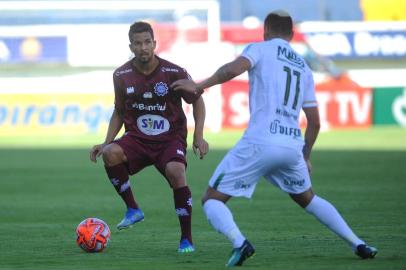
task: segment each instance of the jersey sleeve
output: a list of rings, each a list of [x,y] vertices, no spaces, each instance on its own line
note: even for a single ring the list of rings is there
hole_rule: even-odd
[[[313,107],[317,107],[317,101],[315,93],[315,89],[313,76],[311,72],[309,72],[306,88],[304,92],[303,104],[302,107],[304,108]]]
[[[243,51],[241,55],[241,56],[246,58],[250,61],[251,65],[251,68],[254,67],[259,60],[261,54],[259,50],[259,46],[256,46],[256,44],[249,44]]]
[[[180,91],[180,94],[184,101],[189,104],[194,103],[200,96],[201,95],[189,92],[184,91]],[[185,79],[192,80],[191,76],[188,73],[185,69],[182,69],[182,70],[179,75],[178,79]]]
[[[120,86],[119,78],[118,76],[114,74],[113,76],[113,80],[115,99],[114,103],[115,107],[115,110],[119,112],[124,112],[125,108],[125,98],[124,93],[121,87]]]

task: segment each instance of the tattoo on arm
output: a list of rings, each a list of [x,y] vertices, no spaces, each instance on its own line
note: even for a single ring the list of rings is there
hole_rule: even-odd
[[[225,82],[235,77],[236,75],[231,72],[230,71],[230,67],[229,69],[230,64],[228,63],[218,69],[216,73],[217,80],[221,83]]]

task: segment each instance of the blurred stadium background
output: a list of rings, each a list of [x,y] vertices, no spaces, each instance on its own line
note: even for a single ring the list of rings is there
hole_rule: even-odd
[[[0,269],[99,269],[111,265],[110,269],[128,269],[134,265],[141,269],[218,269],[228,254],[227,243],[211,230],[195,202],[195,235],[198,251],[195,257],[172,256],[172,244],[177,241],[176,220],[172,213],[170,191],[155,170],[147,170],[136,177],[137,197],[143,204],[150,221],[139,228],[141,234],[112,234],[113,247],[107,250],[107,256],[86,257],[74,245],[74,228],[85,217],[98,216],[113,226],[121,216],[122,205],[105,178],[101,164],[94,168],[87,159],[87,151],[94,144],[102,142],[113,107],[113,92],[112,77],[114,69],[130,58],[127,33],[130,24],[137,20],[147,20],[153,24],[158,44],[157,54],[187,68],[194,79],[199,80],[209,75],[220,65],[235,58],[248,43],[262,40],[262,22],[268,12],[275,9],[284,9],[290,12],[296,23],[293,44],[313,69],[323,128],[313,158],[317,190],[332,200],[361,234],[380,248],[381,254],[374,263],[363,264],[347,258],[348,252],[343,243],[303,215],[274,189],[260,189],[250,204],[231,201],[231,206],[241,209],[240,216],[251,215],[257,222],[242,219],[242,226],[256,244],[259,252],[252,264],[260,269],[311,269],[406,269],[406,205],[404,200],[406,193],[406,45],[406,0],[214,0],[76,1],[0,1]],[[189,154],[189,176],[196,203],[218,161],[239,137],[248,120],[248,91],[247,76],[243,75],[204,94],[207,110],[206,128],[212,151],[202,163]],[[148,195],[151,183],[162,201]],[[185,104],[189,125],[194,126],[190,108]],[[270,219],[272,228],[265,234],[258,233],[267,230]],[[271,207],[270,217],[261,214]],[[298,222],[306,229],[300,230],[295,226]],[[297,254],[297,246],[301,247],[301,255]]]
[[[197,81],[211,74],[219,65],[236,57],[249,42],[260,41],[262,37],[262,22],[268,11],[281,8],[288,10],[296,21],[295,48],[304,55],[315,73],[318,97],[324,129],[363,128],[385,125],[406,126],[406,75],[406,1],[398,0],[385,1],[371,0],[356,1],[352,0],[330,1],[323,0],[301,1],[286,0],[276,1],[173,1],[0,1],[0,138],[3,143],[18,145],[18,137],[25,141],[30,137],[37,146],[39,142],[50,143],[63,137],[72,141],[91,136],[104,134],[112,108],[112,74],[115,68],[130,58],[127,34],[129,25],[136,20],[149,20],[154,26],[158,43],[157,53],[185,67]],[[248,121],[247,92],[247,76],[242,76],[222,86],[222,91],[213,88],[204,95],[209,108],[206,126],[208,130],[216,132],[227,129],[242,129]],[[190,110],[185,104],[190,126],[194,126]]]

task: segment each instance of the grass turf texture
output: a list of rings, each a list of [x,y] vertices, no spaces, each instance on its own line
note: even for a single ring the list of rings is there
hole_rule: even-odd
[[[131,178],[136,197],[146,216],[145,220],[130,230],[119,232],[114,228],[124,214],[123,204],[105,176],[102,164],[93,165],[88,160],[88,150],[84,148],[62,148],[24,149],[1,147],[0,152],[0,269],[223,269],[231,250],[228,241],[209,226],[203,214],[199,201],[213,170],[227,151],[219,148],[221,139],[225,141],[225,148],[240,135],[229,134],[228,140],[220,134],[214,145],[218,146],[202,162],[189,152],[188,181],[192,189],[194,201],[193,226],[195,246],[197,250],[194,254],[176,254],[179,232],[178,221],[173,208],[172,193],[165,181],[152,167]],[[298,207],[284,194],[271,185],[261,181],[252,200],[233,199],[229,204],[240,227],[256,248],[258,254],[244,264],[246,269],[405,269],[406,263],[406,169],[406,154],[404,130],[380,129],[367,131],[344,131],[321,134],[319,145],[312,157],[314,169],[313,180],[314,190],[321,196],[332,202],[344,216],[357,234],[380,250],[375,260],[361,260],[354,256],[346,244]],[[106,221],[112,230],[111,244],[104,253],[97,254],[86,254],[75,244],[75,229],[78,223],[87,217],[98,217]],[[340,145],[347,146],[343,151]]]
[[[393,126],[387,127],[377,127],[366,129],[353,130],[347,129],[321,132],[315,145],[315,149],[335,149],[380,150],[406,150],[406,129]],[[69,136],[61,136],[57,137],[52,135],[46,136],[0,136],[0,150],[3,148],[68,148],[89,148],[93,145],[104,141],[105,133],[97,135]],[[241,137],[242,131],[223,131],[218,133],[205,132],[205,139],[210,143],[210,147],[214,149],[228,149],[234,145],[237,140]],[[189,132],[188,143],[191,144],[192,132]]]

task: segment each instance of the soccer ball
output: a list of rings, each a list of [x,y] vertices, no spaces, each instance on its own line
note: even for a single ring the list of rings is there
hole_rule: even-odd
[[[96,218],[87,218],[78,225],[76,230],[77,238],[76,242],[84,251],[89,252],[101,252],[107,247],[110,240],[110,236],[111,232],[107,224],[103,220]]]

